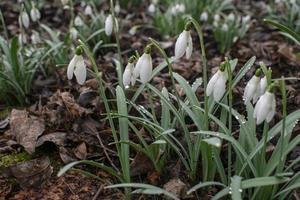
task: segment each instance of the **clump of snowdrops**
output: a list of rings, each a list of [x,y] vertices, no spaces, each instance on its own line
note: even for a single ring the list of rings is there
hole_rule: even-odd
[[[166,162],[171,159],[170,153],[177,155],[191,182],[200,182],[188,190],[187,195],[210,186],[218,188],[218,192],[214,195],[213,199],[219,199],[228,195],[234,200],[243,199],[287,199],[291,197],[293,190],[299,186],[300,177],[298,173],[294,173],[292,169],[300,159],[287,163],[287,156],[300,141],[300,136],[292,137],[293,129],[300,117],[300,110],[288,114],[286,108],[286,95],[285,78],[273,79],[272,70],[263,63],[255,64],[255,57],[250,58],[239,71],[235,70],[238,60],[225,58],[218,70],[208,81],[208,74],[202,29],[198,22],[190,17],[186,19],[185,26],[177,40],[175,46],[174,56],[169,57],[157,41],[151,38],[143,51],[139,54],[131,55],[124,70],[122,63],[122,57],[119,50],[119,61],[115,63],[118,76],[118,85],[115,91],[116,110],[106,95],[101,74],[98,68],[95,57],[86,43],[80,40],[73,57],[68,66],[67,72],[68,78],[72,79],[74,74],[79,84],[84,84],[87,75],[85,58],[89,60],[93,72],[99,83],[99,95],[103,102],[106,111],[104,116],[111,129],[119,162],[117,166],[110,166],[90,160],[75,161],[62,168],[58,174],[60,176],[70,169],[79,164],[86,164],[101,168],[111,174],[120,184],[110,185],[105,188],[125,188],[125,198],[130,199],[132,193],[142,193],[150,195],[164,195],[175,200],[180,198],[157,186],[133,182],[130,173],[130,152],[135,151],[143,154],[148,157],[157,172],[162,173],[166,170]],[[180,60],[185,55],[188,60],[193,56],[193,49],[200,46],[203,75],[191,83],[185,79],[179,74],[172,71],[172,63]],[[256,72],[246,85],[243,98],[245,104],[246,116],[238,112],[233,105],[235,101],[232,91],[239,83],[247,71],[252,67],[256,67]],[[173,87],[158,90],[151,83],[152,78],[160,73],[159,72],[167,67]],[[105,22],[105,34],[118,36],[118,21],[112,9]],[[137,98],[144,92],[149,93],[149,110],[136,102]],[[154,51],[158,52],[165,60],[157,66],[153,68],[152,57]],[[142,126],[152,137],[152,142],[147,141],[139,131]],[[162,111],[160,117],[153,107],[153,100],[160,102]],[[201,86],[206,91],[201,101],[196,95],[196,90]],[[267,146],[276,137],[273,151],[266,155]],[[179,84],[186,96],[180,97],[176,89],[175,84]],[[274,115],[279,109],[282,113],[282,120],[274,121]],[[190,131],[187,122],[187,118],[195,124],[197,130]],[[195,31],[199,38],[200,44],[196,45],[191,41]],[[140,143],[135,143],[130,140],[129,133],[137,135]],[[173,134],[177,131],[181,133],[184,139],[184,144]],[[134,91],[133,97],[129,98],[126,94],[128,90]],[[101,180],[102,178],[85,171],[85,174]],[[219,128],[212,130],[210,123],[216,124]],[[281,101],[281,107],[277,108],[277,101]],[[137,111],[138,115],[132,115],[132,110]],[[113,0],[110,7],[114,9]],[[232,127],[237,123],[239,127]],[[134,192],[130,188],[137,188]],[[118,37],[116,42],[119,47]],[[116,124],[114,119],[119,120]]]

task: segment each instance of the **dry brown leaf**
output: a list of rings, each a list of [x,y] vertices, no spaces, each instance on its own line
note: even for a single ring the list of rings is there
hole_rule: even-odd
[[[37,140],[36,147],[43,145],[46,142],[51,142],[58,146],[63,146],[64,144],[65,139],[66,137],[66,133],[62,132],[52,132],[54,133],[50,133],[42,136]]]
[[[50,166],[50,161],[48,157],[41,157],[35,159],[19,163],[12,166],[10,166],[4,169],[4,173],[3,174],[7,177],[11,177],[15,178],[22,188],[39,187],[43,184],[50,178],[53,171],[51,164]]]
[[[85,143],[83,141],[82,143],[78,145],[74,151],[74,155],[79,159],[86,159],[87,153],[87,148]]]
[[[148,172],[154,170],[153,165],[149,158],[147,157],[143,154],[138,152],[134,158],[130,165],[131,173],[132,176],[135,176],[143,174],[147,174]]]
[[[164,189],[180,198],[184,197],[186,194],[187,188],[186,184],[182,182],[179,178],[175,178],[173,179],[172,179],[164,185]]]
[[[10,122],[11,132],[14,136],[19,144],[23,146],[27,152],[31,154],[35,152],[35,148],[37,140],[38,137],[44,132],[45,128],[44,121],[41,119],[34,116],[29,116],[27,111],[23,110],[19,110],[13,109],[11,113],[11,118]]]

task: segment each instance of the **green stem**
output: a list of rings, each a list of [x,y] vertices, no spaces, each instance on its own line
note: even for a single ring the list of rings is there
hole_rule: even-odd
[[[113,20],[113,27],[114,27],[113,29],[115,34],[117,47],[118,55],[121,68],[120,70],[122,75],[123,73],[123,64],[121,52],[120,39],[119,26],[118,28],[117,22],[117,18],[115,16],[114,5],[113,0],[110,0],[110,8]],[[120,80],[119,85],[121,85],[124,90],[124,87],[122,81],[121,82]]]
[[[74,7],[73,0],[70,0],[70,13],[71,17],[69,26],[69,30],[73,27],[74,23]]]
[[[232,105],[233,100],[232,83],[232,75],[231,66],[229,62],[227,56],[225,59],[227,72],[228,74],[228,90],[229,92],[228,97],[229,113],[228,120],[228,124],[229,134],[233,133],[232,132]],[[230,180],[231,176],[232,155],[232,148],[231,143],[228,143],[228,177],[228,181]]]
[[[206,89],[208,80],[207,79],[207,62],[205,48],[204,42],[203,33],[202,29],[200,25],[194,18],[190,17],[189,20],[191,21],[195,28],[197,32],[199,38],[201,51],[201,59],[203,67],[203,81],[204,89]],[[208,99],[207,95],[204,95],[204,110],[205,110],[204,114],[205,126],[205,130],[208,130]]]
[[[110,105],[109,107],[107,96],[106,98],[105,89],[103,83],[103,81],[98,69],[97,64],[94,58],[92,53],[88,47],[83,41],[79,40],[80,46],[81,44],[88,57],[92,63],[92,67],[94,72],[96,76],[97,81],[99,85],[99,93],[103,100],[103,101],[108,118],[109,122],[112,132],[113,137],[116,144],[118,155],[120,158],[120,148],[118,142],[119,141],[115,127],[111,114]]]
[[[264,167],[266,163],[266,158],[265,160],[266,154],[267,145],[268,137],[268,132],[269,126],[267,122],[264,122],[263,135],[263,139],[264,141],[262,150],[261,155],[261,172],[263,176]]]
[[[148,97],[149,101],[152,114],[153,118],[153,121],[157,124],[159,124],[157,120],[155,112],[154,103],[152,99],[152,96],[149,88],[147,86],[147,90],[146,88],[148,95]]]

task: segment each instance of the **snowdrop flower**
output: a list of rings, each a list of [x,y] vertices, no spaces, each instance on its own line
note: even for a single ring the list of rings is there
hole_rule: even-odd
[[[75,18],[74,23],[75,26],[79,27],[84,25],[84,23],[79,15],[78,14]]]
[[[267,79],[265,75],[260,81],[260,95],[263,95],[265,93],[267,86]]]
[[[292,4],[295,4],[296,2],[296,0],[290,0],[291,5]]]
[[[217,14],[215,15],[214,16],[214,21],[219,22],[220,20],[220,16],[221,15]]]
[[[232,13],[230,13],[227,18],[229,21],[234,21],[235,19],[235,15]]]
[[[248,15],[243,17],[242,18],[242,23],[245,24],[249,22],[251,17]]]
[[[81,48],[80,46],[76,48],[76,51],[74,56],[70,62],[67,69],[67,76],[70,81],[73,77],[73,73],[74,74],[78,83],[78,84],[82,85],[85,82],[86,78],[86,74],[87,74],[86,70],[86,66],[84,62],[84,60],[82,56],[82,46]]]
[[[93,14],[93,13],[92,9],[90,5],[88,5],[85,7],[84,14],[87,16],[92,16]]]
[[[30,20],[28,15],[26,11],[22,11],[20,15],[19,22],[19,23],[25,27],[26,28],[28,28],[30,23]]]
[[[151,3],[148,8],[148,12],[152,14],[156,12],[155,11],[156,9],[154,4],[152,3]]]
[[[114,10],[116,14],[120,13],[121,9],[120,6],[119,1],[117,1],[115,6]]]
[[[41,15],[38,9],[36,8],[34,2],[32,5],[32,10],[31,8],[30,14],[32,21],[35,22],[39,20],[41,16]]]
[[[69,0],[61,0],[61,2],[64,6],[68,4],[69,2]]]
[[[186,52],[186,58],[188,59],[190,58],[192,54],[193,46],[192,39],[190,31],[191,27],[191,23],[187,23],[185,29],[179,36],[177,39],[175,46],[175,58],[177,59],[181,58]]]
[[[33,44],[37,44],[41,42],[41,40],[38,32],[34,31],[33,32],[31,36],[31,41]]]
[[[130,83],[133,87],[136,81],[136,77],[134,73],[134,65],[135,57],[133,56],[129,58],[128,63],[124,71],[123,76],[123,83],[125,87],[125,88],[129,88]]]
[[[259,69],[257,69],[255,74],[246,85],[243,97],[245,105],[247,105],[253,98],[253,103],[255,103],[260,95],[260,80],[261,70]]]
[[[27,38],[25,34],[21,33],[18,35],[18,41],[21,47],[22,45],[23,44],[27,43]]]
[[[152,74],[152,70],[153,68],[151,54],[150,56],[151,50],[151,46],[149,45],[148,44],[145,48],[144,53],[138,60],[136,64],[136,66],[133,72],[135,77],[140,77],[141,82],[144,83],[146,83],[151,80],[150,79]]]
[[[109,14],[105,21],[105,32],[107,36],[110,36],[112,34],[113,30],[113,16],[110,14]]]
[[[76,28],[74,27],[73,26],[70,30],[70,35],[72,39],[72,40],[76,40],[78,36],[78,32]]]
[[[254,109],[253,117],[256,119],[256,124],[261,124],[265,119],[268,123],[271,121],[275,114],[276,107],[276,103],[275,96],[272,90],[274,85],[271,85],[269,90],[264,93],[259,99]]]
[[[206,95],[209,96],[213,96],[214,100],[217,102],[219,102],[223,96],[226,90],[226,84],[227,78],[225,70],[225,65],[221,65],[219,70],[214,74],[210,80],[207,85],[206,91]]]
[[[222,31],[227,32],[228,30],[228,25],[227,24],[223,24],[222,27]]]
[[[171,14],[175,16],[180,13],[184,13],[185,12],[185,8],[184,4],[178,4],[174,5],[171,9]]]
[[[207,12],[203,12],[200,17],[200,21],[205,22],[208,20],[208,13]]]

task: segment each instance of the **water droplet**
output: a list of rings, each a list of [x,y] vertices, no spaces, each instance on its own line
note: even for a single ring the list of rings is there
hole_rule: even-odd
[[[243,190],[241,189],[239,189],[239,192],[243,192]]]
[[[232,191],[231,190],[227,193],[232,194]]]
[[[128,89],[129,87],[129,85],[125,86],[125,89]]]

